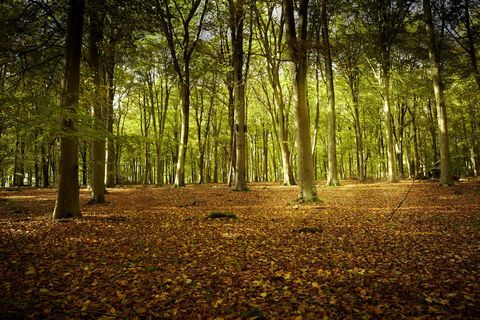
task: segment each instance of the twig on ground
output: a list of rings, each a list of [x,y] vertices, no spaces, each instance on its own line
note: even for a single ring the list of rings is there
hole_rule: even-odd
[[[403,203],[407,198],[414,184],[417,179],[415,178],[414,178],[411,185],[410,186],[404,197],[398,204],[390,214],[389,219],[388,217],[387,221],[391,221],[391,220],[396,212],[402,205]]]

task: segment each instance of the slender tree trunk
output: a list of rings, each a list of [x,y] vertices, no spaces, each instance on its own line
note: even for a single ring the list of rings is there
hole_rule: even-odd
[[[92,141],[91,180],[91,198],[90,203],[104,203],[105,199],[104,195],[105,191],[105,139],[103,130],[105,129],[105,121],[104,117],[106,100],[105,94],[105,90],[102,86],[101,57],[101,51],[100,46],[103,39],[103,18],[99,16],[99,8],[97,8],[98,1],[94,1],[90,3],[90,23],[89,30],[90,44],[89,42],[90,68],[93,75],[94,92],[94,96],[92,104],[92,115],[95,123],[94,126],[98,130],[96,138]]]
[[[189,125],[190,98],[190,86],[188,82],[180,82],[179,86],[179,90],[181,99],[180,107],[181,113],[181,123],[180,138],[180,142],[178,150],[178,156],[175,175],[175,179],[174,186],[179,187],[185,186],[185,166],[187,147],[188,143]]]
[[[414,177],[417,177],[420,173],[420,160],[418,142],[418,129],[416,119],[417,109],[418,109],[416,96],[414,96],[413,105],[413,110],[411,114],[412,120],[413,133],[414,145]]]
[[[113,108],[115,92],[114,80],[115,62],[115,48],[116,44],[114,40],[110,39],[110,49],[111,51],[108,56],[107,68],[108,88],[108,103],[107,107],[106,120],[107,130],[109,134],[107,141],[106,169],[106,180],[105,185],[110,188],[115,187],[116,182],[115,180],[116,176],[115,155],[115,143],[113,137],[113,125],[114,119]]]
[[[395,158],[393,136],[392,121],[390,101],[390,92],[389,83],[390,77],[388,63],[387,61],[384,61],[384,65],[382,68],[382,77],[383,97],[383,101],[384,121],[386,142],[387,160],[388,171],[387,174],[387,178],[389,182],[396,182],[397,180],[396,173]]]
[[[284,0],[284,7],[287,29],[287,37],[292,63],[294,79],[295,108],[296,126],[296,136],[298,152],[299,190],[299,200],[304,201],[318,201],[315,182],[312,156],[311,143],[309,113],[307,102],[307,52],[306,48],[307,32],[308,0],[301,0],[299,5],[298,20],[298,35],[297,37],[293,0]]]
[[[357,167],[358,176],[360,181],[365,181],[366,177],[365,170],[365,163],[363,141],[363,134],[360,120],[359,95],[359,72],[358,68],[354,68],[350,73],[348,77],[350,92],[352,98],[354,110],[354,119],[355,135],[356,145]]]
[[[43,183],[42,181],[42,186],[46,188],[49,187],[49,174],[48,157],[45,146],[45,142],[42,142],[41,147],[41,161],[42,173],[42,177]]]
[[[431,73],[436,104],[439,134],[441,166],[440,185],[444,185],[447,186],[452,184],[452,178],[450,170],[450,156],[448,136],[448,130],[447,117],[444,93],[440,70],[440,64],[437,44],[436,43],[432,18],[431,11],[430,0],[423,0],[423,4],[426,29],[429,40],[429,53],[431,68]]]
[[[70,0],[69,4],[65,46],[65,72],[61,107],[63,135],[60,140],[59,182],[57,192],[56,205],[53,214],[53,219],[57,219],[77,217],[81,216],[79,204],[78,163],[78,145],[77,138],[74,136],[76,132],[76,123],[75,114],[78,106],[79,94],[80,66],[82,36],[84,8],[84,0]]]
[[[328,173],[326,185],[329,186],[336,186],[340,185],[338,178],[337,171],[336,142],[336,122],[335,105],[334,82],[330,47],[327,15],[326,0],[322,2],[321,14],[322,34],[322,43],[325,51],[325,55],[326,85],[328,102],[327,103],[327,115],[328,137],[327,141],[328,149]]]
[[[245,80],[243,76],[244,57],[243,42],[244,10],[244,4],[243,0],[229,0],[230,20],[230,26],[233,55],[232,59],[233,73],[234,97],[234,124],[236,153],[235,170],[235,180],[233,190],[238,191],[244,191],[248,190],[246,182],[246,152],[245,148],[246,140],[245,102]]]

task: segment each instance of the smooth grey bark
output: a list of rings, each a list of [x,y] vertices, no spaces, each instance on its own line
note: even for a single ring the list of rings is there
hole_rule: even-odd
[[[285,15],[287,30],[287,40],[291,59],[294,78],[295,110],[295,114],[296,136],[298,152],[298,168],[299,200],[308,202],[318,200],[314,175],[311,147],[310,119],[307,101],[307,28],[308,6],[308,0],[300,0],[298,7],[298,20],[296,24],[295,18],[294,5],[292,0],[284,0],[283,5]]]
[[[69,5],[66,31],[65,52],[65,69],[61,107],[61,118],[63,134],[60,140],[59,176],[56,203],[53,215],[53,219],[59,219],[77,217],[81,216],[79,201],[78,166],[78,142],[75,136],[76,130],[76,122],[75,115],[78,105],[79,96],[80,66],[82,37],[84,10],[84,0],[70,0]]]

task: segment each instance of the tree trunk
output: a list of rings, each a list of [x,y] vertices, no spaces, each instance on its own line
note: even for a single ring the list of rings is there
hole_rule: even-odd
[[[429,55],[431,67],[431,73],[435,98],[439,131],[440,153],[441,164],[440,185],[444,185],[447,186],[452,184],[452,178],[450,170],[450,156],[448,136],[448,130],[447,117],[444,93],[440,70],[440,64],[437,44],[435,38],[432,16],[431,11],[430,0],[423,0],[424,15],[427,34],[429,42]]]
[[[180,105],[181,115],[181,121],[180,140],[178,152],[178,156],[175,175],[175,179],[174,186],[179,187],[185,186],[185,164],[188,141],[189,127],[189,121],[190,99],[190,90],[189,83],[185,82],[180,82],[179,87],[180,97],[181,101]]]
[[[106,73],[107,71],[108,85],[108,103],[106,116],[106,120],[107,130],[109,134],[107,141],[106,169],[106,180],[105,185],[110,188],[115,187],[116,182],[115,180],[116,176],[115,155],[115,145],[113,137],[113,125],[114,119],[113,108],[115,92],[114,82],[115,60],[115,47],[116,45],[115,40],[111,39],[109,44],[111,52],[109,52]]]
[[[389,79],[390,77],[388,63],[390,62],[384,61],[384,65],[382,67],[382,76],[383,98],[384,124],[385,128],[387,159],[388,172],[387,173],[387,178],[389,182],[397,182],[395,163],[395,158],[393,137],[392,122],[391,110],[390,103],[390,96]]]
[[[416,96],[414,96],[413,105],[413,111],[411,112],[412,122],[413,132],[414,154],[414,177],[417,177],[420,173],[420,160],[418,142],[419,137],[418,136],[418,129],[416,120],[417,108],[417,101]]]
[[[62,113],[62,127],[64,131],[64,135],[60,138],[59,180],[57,193],[56,204],[53,214],[53,219],[59,219],[77,217],[81,216],[79,204],[78,163],[78,145],[77,138],[74,136],[76,132],[76,123],[75,114],[78,106],[79,94],[80,66],[83,23],[84,5],[84,0],[69,0],[69,7],[66,31],[65,52],[65,70],[63,90],[61,107]]]
[[[295,106],[296,128],[296,136],[298,152],[298,157],[299,199],[299,201],[318,201],[314,176],[311,145],[310,127],[309,112],[307,102],[307,34],[308,0],[301,0],[299,5],[298,20],[298,38],[296,27],[294,9],[294,5],[292,0],[284,0],[284,7],[287,29],[287,38],[292,62],[294,81]]]
[[[359,94],[360,70],[356,67],[350,71],[348,76],[348,80],[350,91],[352,98],[354,110],[354,117],[355,137],[356,147],[357,167],[358,177],[360,181],[365,181],[366,177],[365,170],[365,162],[363,142],[363,134],[361,125],[360,121]]]
[[[336,186],[340,185],[337,174],[336,142],[336,122],[335,105],[334,82],[329,37],[326,2],[326,0],[322,2],[321,14],[322,36],[322,42],[325,52],[324,58],[325,58],[326,83],[327,95],[328,99],[327,104],[327,116],[328,136],[327,140],[328,150],[328,173],[326,185],[329,186]]]
[[[480,90],[480,71],[478,67],[476,52],[474,36],[471,26],[469,5],[470,1],[469,0],[465,0],[465,12],[464,21],[467,34],[468,46],[468,52],[470,59],[471,66],[473,70],[475,79],[478,87]]]
[[[97,129],[96,138],[92,141],[91,180],[91,198],[90,203],[104,203],[105,199],[104,195],[105,191],[105,137],[104,139],[105,120],[104,116],[106,103],[105,90],[102,86],[101,57],[100,45],[103,39],[103,18],[98,15],[97,1],[90,2],[90,23],[89,30],[90,44],[89,42],[90,68],[93,76],[94,94],[92,105],[92,114],[95,128]]]
[[[43,179],[42,186],[45,188],[49,187],[49,172],[48,161],[48,157],[45,146],[45,142],[42,142],[41,147],[41,157],[42,177],[42,181]]]
[[[243,0],[229,0],[230,20],[230,26],[233,55],[232,59],[234,94],[234,123],[236,156],[235,165],[235,178],[233,190],[238,191],[244,191],[248,190],[246,183],[246,149],[245,151],[246,135],[245,108],[245,80],[243,76],[244,57],[243,44],[244,8],[244,4]]]

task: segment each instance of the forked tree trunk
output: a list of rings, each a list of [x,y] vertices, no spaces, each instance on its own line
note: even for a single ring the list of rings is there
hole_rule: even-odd
[[[452,178],[450,170],[450,156],[448,136],[448,130],[447,117],[444,93],[440,70],[440,64],[437,44],[435,38],[432,16],[431,11],[430,0],[423,0],[423,6],[426,29],[429,42],[429,55],[431,67],[431,73],[435,98],[439,131],[441,171],[440,178],[440,185],[444,185],[447,186],[452,184]]]
[[[299,197],[299,201],[318,201],[315,183],[311,147],[310,124],[307,100],[307,34],[308,0],[300,0],[298,15],[298,36],[295,20],[294,5],[292,0],[284,0],[283,6],[285,13],[287,29],[287,37],[292,63],[294,79],[295,109],[295,114],[296,136],[298,152],[298,181],[300,190]]]
[[[170,11],[170,6],[168,1],[163,1],[157,0],[156,3],[160,21],[161,28],[166,38],[171,55],[174,69],[177,74],[179,83],[179,89],[181,117],[181,124],[180,141],[178,149],[178,156],[176,166],[174,186],[179,187],[185,186],[185,164],[188,141],[189,127],[190,97],[190,63],[192,55],[200,36],[203,22],[208,4],[208,0],[205,1],[202,12],[197,24],[196,36],[192,39],[190,33],[190,22],[195,21],[194,17],[202,1],[196,0],[190,2],[191,6],[187,15],[179,13],[183,31],[181,47],[181,52],[179,52],[176,45],[177,37],[177,33],[172,23],[173,17]],[[175,6],[176,10],[180,10],[180,6]],[[181,60],[178,54],[181,53]]]
[[[84,9],[84,0],[69,0],[69,7],[66,31],[65,54],[65,72],[61,106],[63,135],[60,139],[60,148],[59,175],[56,205],[53,214],[53,219],[59,219],[77,217],[81,216],[79,204],[78,161],[78,143],[77,139],[74,135],[76,130],[76,123],[75,114],[78,106],[79,94],[80,66],[82,36]]]

